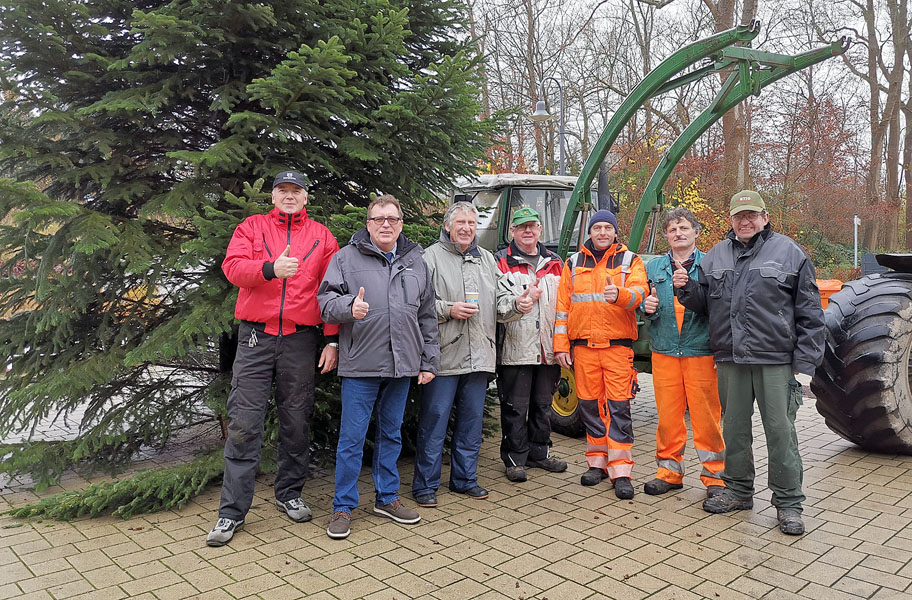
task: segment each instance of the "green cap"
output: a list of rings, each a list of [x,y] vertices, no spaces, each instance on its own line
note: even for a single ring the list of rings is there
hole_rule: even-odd
[[[528,222],[541,222],[540,217],[538,212],[531,208],[527,207],[521,207],[514,212],[511,223],[514,227]]]
[[[742,190],[733,195],[730,202],[730,215],[734,215],[739,212],[748,211],[764,212],[766,208],[764,201],[758,192],[750,190]]]

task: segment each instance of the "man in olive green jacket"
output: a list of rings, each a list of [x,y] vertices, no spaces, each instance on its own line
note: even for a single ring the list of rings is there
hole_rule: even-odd
[[[440,485],[443,447],[451,411],[455,411],[455,422],[451,445],[450,490],[477,499],[487,498],[488,493],[478,482],[476,473],[482,438],[483,409],[489,376],[496,371],[496,300],[498,271],[491,252],[477,246],[475,235],[478,211],[470,202],[457,202],[447,210],[439,241],[427,248],[424,256],[434,284],[441,354],[440,368],[434,381],[426,386],[421,400],[414,478],[411,491],[420,507],[437,506],[436,492]]]

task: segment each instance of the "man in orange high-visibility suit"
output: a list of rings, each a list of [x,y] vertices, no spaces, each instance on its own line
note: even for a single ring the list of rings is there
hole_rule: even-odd
[[[636,310],[648,292],[647,276],[642,260],[617,240],[617,218],[608,210],[598,210],[589,219],[589,238],[582,249],[565,261],[559,286],[554,333],[555,360],[564,368],[574,370],[579,406],[587,431],[586,459],[589,469],[581,478],[581,485],[594,486],[606,477],[613,481],[616,496],[621,499],[633,498],[634,490],[631,482],[633,431],[629,404],[635,392],[636,372],[633,366],[632,342],[637,338]]]

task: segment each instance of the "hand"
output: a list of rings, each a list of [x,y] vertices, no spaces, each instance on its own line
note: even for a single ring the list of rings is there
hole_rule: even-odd
[[[604,287],[604,293],[605,301],[609,303],[614,303],[617,301],[619,294],[619,288],[615,285],[610,282]]]
[[[456,319],[468,319],[475,315],[479,311],[477,303],[461,302],[462,301],[454,303],[450,310],[450,317]]]
[[[289,256],[290,250],[290,244],[276,259],[273,264],[273,268],[275,276],[283,279],[291,277],[296,274],[298,268],[299,260],[296,258]]]
[[[562,352],[557,352],[554,356],[557,363],[563,368],[568,370],[572,368],[572,358],[570,353]]]
[[[435,378],[435,374],[425,371],[421,371],[418,375],[418,385],[422,385],[426,384],[430,382]]]
[[[335,369],[338,363],[338,348],[336,347],[327,345],[323,349],[318,364],[318,368],[321,368],[320,374],[325,374],[334,369]]]
[[[650,286],[650,293],[644,301],[644,312],[647,314],[651,314],[655,313],[659,305],[659,301],[656,295],[655,288],[654,286]]]
[[[672,282],[674,287],[679,289],[685,286],[689,279],[689,275],[687,271],[683,268],[679,262],[674,261],[675,267],[672,278]]]
[[[364,301],[364,295],[365,289],[361,287],[358,295],[354,300],[352,304],[352,315],[357,320],[361,320],[368,314],[369,308],[369,304]]]
[[[534,301],[538,301],[544,291],[538,287],[538,279],[528,288],[529,292],[529,297]]]
[[[514,303],[518,311],[524,314],[528,314],[532,311],[535,300],[532,299],[531,294],[532,286],[524,290],[522,294],[515,299]],[[540,296],[540,289],[539,294]]]

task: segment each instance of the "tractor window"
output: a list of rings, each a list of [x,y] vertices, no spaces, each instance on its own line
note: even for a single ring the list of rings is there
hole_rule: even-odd
[[[495,220],[498,204],[501,194],[500,190],[484,190],[476,193],[472,200],[479,212],[477,229],[496,229],[496,222]]]
[[[566,212],[572,192],[568,190],[540,189],[528,188],[513,188],[511,196],[507,223],[511,222],[513,213],[519,208],[525,206],[535,209],[541,215],[543,228],[541,242],[548,246],[558,246],[565,210]],[[579,237],[579,222],[574,224],[574,230],[571,240],[571,245],[575,246]],[[506,235],[507,241],[511,239],[508,224]],[[596,202],[594,191],[592,202]]]

